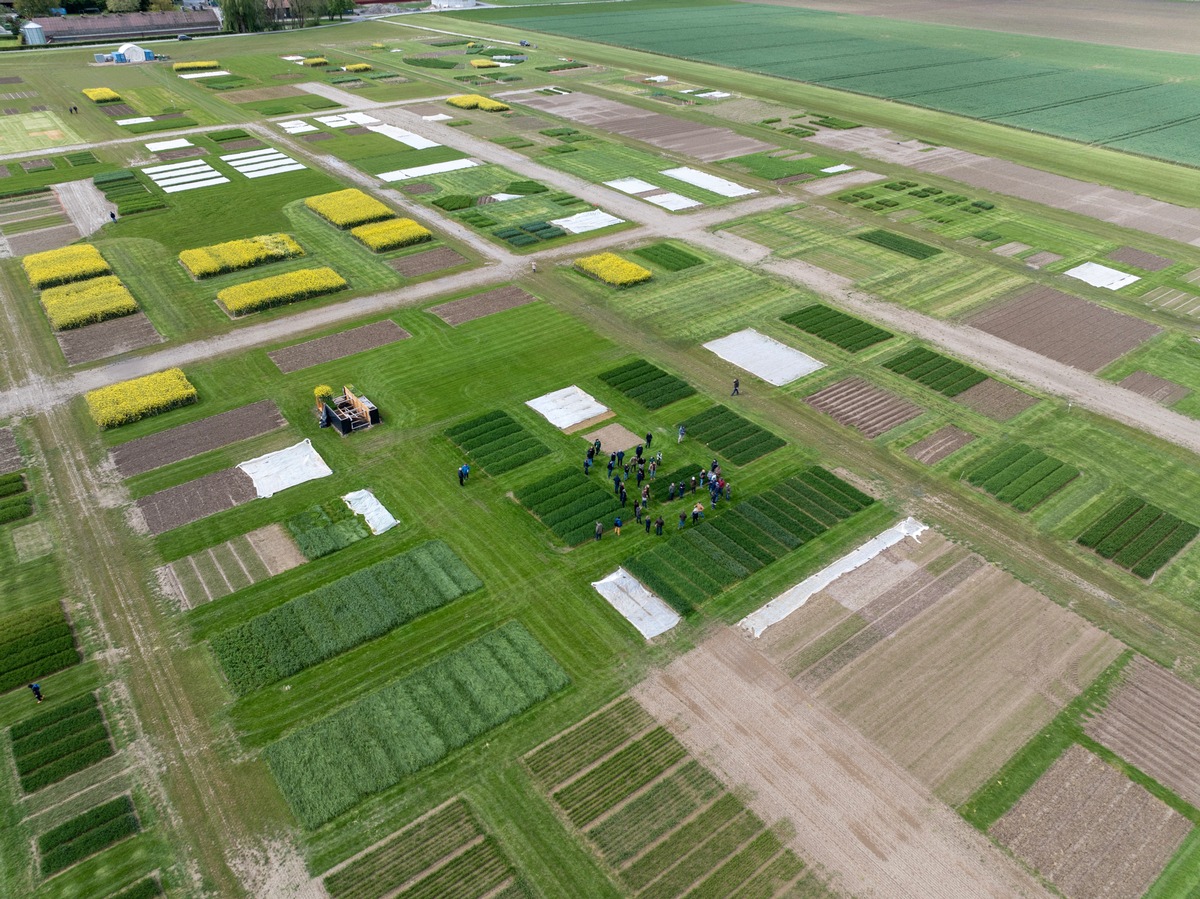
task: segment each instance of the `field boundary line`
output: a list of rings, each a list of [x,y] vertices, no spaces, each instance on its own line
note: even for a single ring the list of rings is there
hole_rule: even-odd
[[[629,736],[623,743],[565,779],[546,788],[546,793],[550,796],[570,785],[592,771],[637,740],[643,737],[660,726],[655,722],[651,721],[645,728]]]
[[[489,837],[485,833],[477,832],[471,839],[457,846],[450,852],[440,857],[432,864],[409,878],[401,884],[382,895],[379,899],[394,899],[420,881],[445,867],[467,851],[485,841]]]
[[[456,802],[462,802],[470,811],[470,807],[460,795],[455,795],[405,824],[374,843],[326,870],[319,875],[322,879],[328,876],[339,872],[392,840],[400,833],[426,820]],[[476,820],[472,814],[472,821]]]
[[[726,790],[716,794],[711,800],[703,804],[679,821],[677,825],[648,844],[640,851],[625,862],[614,866],[619,871],[624,871],[675,834],[689,823],[706,812],[726,795]]]

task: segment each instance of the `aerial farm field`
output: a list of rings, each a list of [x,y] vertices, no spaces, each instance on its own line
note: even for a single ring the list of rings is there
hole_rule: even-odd
[[[0,895],[38,899],[281,899],[944,896],[1191,897],[1200,889],[1200,378],[1194,325],[1200,312],[1200,194],[1187,175],[1195,77],[1187,57],[1113,48],[1104,69],[1067,42],[766,5],[641,1],[394,16],[309,29],[152,44],[173,59],[130,65],[95,63],[92,48],[0,53],[0,301]],[[1004,189],[1024,172],[1060,180],[1043,198]]]

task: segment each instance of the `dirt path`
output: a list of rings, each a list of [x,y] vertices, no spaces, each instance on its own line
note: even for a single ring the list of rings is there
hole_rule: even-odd
[[[857,896],[932,899],[1047,897],[1047,891],[870,742],[798,686],[731,629],[723,629],[699,647],[653,675],[632,693],[659,720],[672,729],[693,755],[704,759],[730,787],[748,785],[754,795],[749,804],[766,820],[788,817],[797,829],[790,843],[805,859],[819,864],[835,877],[834,885]]]
[[[101,191],[96,188],[90,179],[55,184],[53,188],[69,218],[81,235],[85,237],[95,232],[110,221],[109,211],[115,209],[115,204],[110,203]]]

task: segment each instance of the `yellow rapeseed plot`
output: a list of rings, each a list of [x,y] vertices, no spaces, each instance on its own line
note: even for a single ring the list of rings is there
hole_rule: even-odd
[[[306,206],[328,221],[342,229],[394,217],[395,213],[388,206],[357,189],[347,189],[306,198],[305,202]]]
[[[121,98],[119,94],[109,88],[89,88],[82,91],[89,99],[96,103],[119,102]]]
[[[431,231],[413,220],[399,218],[368,224],[351,229],[351,235],[375,252],[379,252],[407,246],[429,240],[433,236]]]
[[[627,287],[650,280],[652,276],[651,271],[635,263],[629,261],[615,254],[608,252],[576,259],[574,265],[576,269],[605,283],[618,287]]]
[[[315,67],[328,65],[328,60],[323,57],[314,57],[310,58],[307,58],[302,61],[302,66]]]
[[[329,293],[345,288],[348,284],[336,271],[326,267],[298,271],[249,282],[219,291],[216,297],[232,315],[240,315]]]
[[[505,111],[511,109],[508,105],[485,96],[476,94],[459,95],[448,98],[447,103],[460,109],[472,109],[476,108],[490,112]]]
[[[51,288],[42,292],[40,299],[53,328],[57,330],[65,330],[134,313],[138,310],[136,301],[120,280],[114,276],[104,276]]]
[[[358,63],[356,64],[351,64],[344,67],[346,72],[359,73],[372,71],[372,67],[370,64],[362,63]]]
[[[178,72],[200,71],[220,68],[220,62],[213,60],[206,60],[204,61],[176,62],[172,66],[173,71]]]
[[[196,278],[206,278],[217,274],[245,269],[265,263],[304,255],[304,251],[296,241],[287,234],[275,233],[182,251],[178,257],[186,269]]]
[[[102,428],[116,427],[196,401],[198,397],[197,391],[180,369],[175,368],[154,374],[122,382],[88,392],[85,397],[92,418]]]
[[[109,273],[110,267],[93,245],[79,244],[25,256],[21,262],[33,286],[39,289],[90,278]]]
[[[499,64],[489,58],[472,59],[470,62],[471,67],[479,69],[497,67],[499,67]]]

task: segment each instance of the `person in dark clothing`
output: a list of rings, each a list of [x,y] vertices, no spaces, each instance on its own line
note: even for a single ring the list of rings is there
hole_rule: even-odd
[[[619,496],[622,507],[626,506],[627,498],[627,492],[623,484],[622,484],[619,491]]]
[[[615,536],[620,536],[622,524],[623,524],[621,517],[619,515],[614,518],[614,532]]]
[[[601,441],[598,437],[593,444],[593,449],[595,454],[599,454],[601,450]]]
[[[595,456],[595,447],[591,445],[587,451],[586,455],[589,460],[593,460]]]
[[[29,685],[34,697],[39,704],[43,701],[43,697],[39,683],[33,683]]]
[[[457,471],[458,477],[459,482],[461,487],[465,485],[465,476],[464,467],[460,466]]]
[[[638,485],[640,486],[645,476],[645,471],[643,467],[639,467],[637,472],[636,479]]]
[[[585,458],[584,466],[584,470],[585,476],[590,475],[590,468],[592,463],[591,456]]]
[[[652,523],[650,515],[646,515],[644,520],[645,530],[646,534],[649,535]]]
[[[647,432],[645,436],[645,444],[648,450],[652,444],[653,436],[652,432]]]
[[[624,458],[625,454],[623,449],[616,452],[616,460],[618,465],[624,465]]]
[[[655,532],[657,536],[661,536],[663,533],[664,524],[665,524],[663,517],[659,515],[655,522]]]
[[[601,540],[603,532],[603,527],[600,521],[596,521],[595,525],[594,536],[594,540],[597,541]]]
[[[680,512],[679,517],[679,524],[678,526],[680,530],[685,527],[687,515],[686,512]]]
[[[612,476],[614,468],[614,461],[610,460],[607,468],[609,477]]]
[[[613,478],[614,490],[614,494],[619,494],[621,490],[622,486],[621,479],[619,475],[614,475]]]
[[[694,494],[696,493],[697,487],[698,482],[696,477],[692,477],[691,482],[691,493]]]
[[[739,379],[735,378],[733,382],[733,387],[731,396],[738,396],[740,389],[740,383]]]
[[[673,482],[669,485],[668,492],[668,500],[670,501],[675,499],[676,484]]]
[[[644,446],[640,444],[635,447],[635,457],[640,460],[642,458]]]

